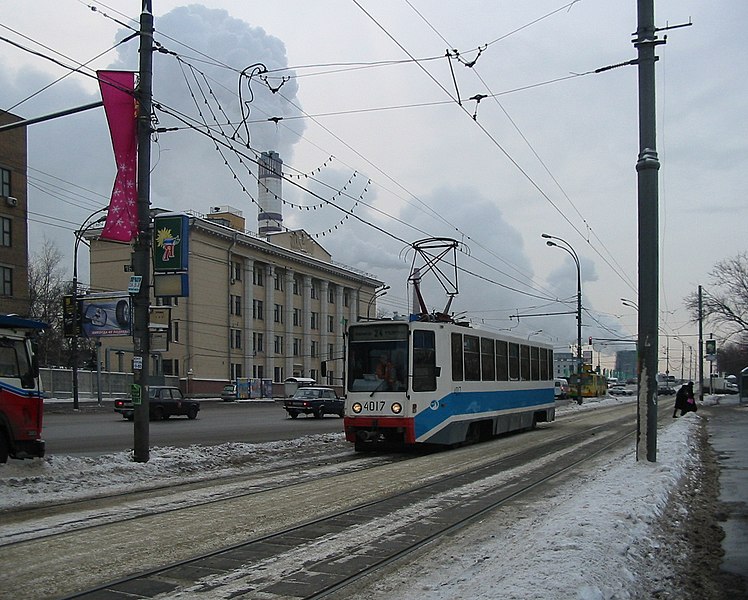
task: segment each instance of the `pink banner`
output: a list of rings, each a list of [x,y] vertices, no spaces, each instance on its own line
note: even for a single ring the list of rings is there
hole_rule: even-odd
[[[129,243],[136,235],[138,230],[137,192],[137,106],[134,94],[135,77],[133,72],[113,71],[97,71],[101,93],[110,132],[117,168],[117,173],[110,201],[108,214],[101,238]]]

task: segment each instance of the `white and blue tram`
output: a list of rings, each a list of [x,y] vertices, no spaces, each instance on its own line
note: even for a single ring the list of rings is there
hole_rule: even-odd
[[[555,417],[553,351],[551,345],[473,329],[466,325],[453,322],[381,320],[350,325],[347,332],[346,349],[346,403],[344,424],[346,437],[360,451],[379,447],[396,448],[421,444],[452,445],[483,440],[505,432],[533,428],[537,422],[552,422]]]

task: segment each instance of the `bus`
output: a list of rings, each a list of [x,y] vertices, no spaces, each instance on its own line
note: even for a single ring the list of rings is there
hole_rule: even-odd
[[[45,442],[41,439],[43,410],[43,400],[39,377],[39,369],[32,345],[33,336],[48,326],[44,323],[12,315],[0,315],[0,463],[6,463],[9,457],[19,459],[45,456]]]
[[[581,376],[581,392],[582,398],[601,397],[607,395],[607,382],[605,376],[594,371],[590,365],[583,365]],[[570,390],[570,395],[575,398],[578,394],[578,381],[579,374],[573,373],[568,378]]]

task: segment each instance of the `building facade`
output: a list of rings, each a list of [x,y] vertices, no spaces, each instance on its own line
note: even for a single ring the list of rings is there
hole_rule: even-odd
[[[23,316],[28,316],[30,312],[28,278],[27,191],[27,148],[26,127],[18,127],[2,132],[0,136],[0,313],[13,313]],[[22,120],[19,116],[0,110],[0,126]]]
[[[365,315],[376,288],[383,283],[372,276],[335,263],[330,255],[304,231],[284,231],[263,237],[244,231],[244,220],[239,212],[229,207],[214,207],[209,215],[189,215],[189,295],[185,297],[152,297],[152,307],[166,307],[168,314],[168,349],[155,353],[152,337],[150,373],[176,376],[189,380],[214,380],[220,384],[242,378],[271,379],[278,383],[291,376],[310,377],[322,383],[341,384],[343,375],[343,335],[347,324]],[[89,233],[91,289],[98,292],[127,291],[130,274],[131,250],[130,245],[99,240],[95,230]],[[132,337],[102,338],[102,361],[109,370],[132,370]],[[323,362],[327,373],[322,376]]]

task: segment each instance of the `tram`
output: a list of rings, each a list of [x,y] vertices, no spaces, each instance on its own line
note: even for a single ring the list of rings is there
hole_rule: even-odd
[[[425,445],[450,446],[479,441],[507,432],[533,428],[537,423],[554,421],[555,415],[553,357],[552,345],[479,330],[445,317],[435,319],[430,315],[412,316],[410,321],[380,320],[349,325],[346,337],[346,402],[344,424],[346,439],[354,444],[357,451]]]

